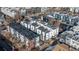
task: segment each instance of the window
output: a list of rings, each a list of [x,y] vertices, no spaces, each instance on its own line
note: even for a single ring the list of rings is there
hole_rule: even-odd
[[[27,24],[25,22],[25,26],[27,29]]]
[[[49,34],[47,32],[46,37],[46,39],[49,39]]]
[[[37,29],[37,33],[41,34],[41,30]]]

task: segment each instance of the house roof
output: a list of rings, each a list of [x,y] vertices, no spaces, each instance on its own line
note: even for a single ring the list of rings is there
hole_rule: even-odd
[[[9,26],[16,30],[18,32],[22,35],[28,38],[28,39],[32,39],[38,37],[40,35],[34,32],[29,29],[28,29],[20,24],[15,22],[14,22],[9,25]]]

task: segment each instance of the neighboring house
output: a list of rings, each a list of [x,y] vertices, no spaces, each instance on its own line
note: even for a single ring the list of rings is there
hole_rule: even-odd
[[[27,20],[23,21],[21,21],[21,24],[27,28],[39,34],[40,34],[40,39],[44,41],[44,40],[48,40],[49,39],[53,36],[57,36],[59,32],[59,28],[57,27],[52,26],[45,23],[41,21],[42,22],[37,21]]]
[[[23,16],[27,14],[26,13],[27,9],[31,9],[27,7],[27,8],[22,7],[24,8],[16,7],[2,7],[1,10],[2,14],[3,12],[4,14],[9,16],[13,18],[17,15],[17,12],[19,12],[19,14]]]
[[[28,45],[28,41],[34,40],[35,46],[39,46],[39,34],[36,33],[30,30],[18,23],[14,22],[9,25],[8,30],[13,36],[21,41],[21,42],[25,42],[26,44],[27,45]]]
[[[4,14],[14,18],[16,14],[16,11],[11,8],[6,8],[8,7],[5,8],[1,8],[1,12],[4,13]]]
[[[79,10],[79,7],[71,7],[70,10],[72,12],[77,12],[78,14]]]
[[[49,9],[46,7],[42,7],[41,10],[41,12],[45,12]]]
[[[51,20],[52,20],[54,19],[53,18],[57,20],[63,20],[61,21],[66,22],[66,24],[74,25],[75,23],[79,21],[79,17],[77,16],[72,16],[65,14],[57,12],[53,12],[52,14],[47,15],[47,17],[52,18]]]
[[[69,45],[78,50],[79,50],[79,34],[75,33],[77,32],[71,31],[66,31],[62,33],[61,36],[60,42],[63,42]]]

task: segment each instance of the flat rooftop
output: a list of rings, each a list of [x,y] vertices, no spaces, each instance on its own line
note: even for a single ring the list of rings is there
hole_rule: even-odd
[[[45,27],[41,26],[37,29],[39,29],[44,32],[49,32],[49,30],[44,28]]]
[[[22,35],[28,38],[28,39],[32,39],[39,36],[40,35],[34,32],[29,29],[28,29],[20,24],[21,23],[12,22],[9,26],[11,27]]]
[[[77,34],[72,31],[66,31],[61,34],[61,35],[63,39],[66,37],[68,37],[74,40],[79,42],[79,34]]]
[[[32,23],[32,25],[36,27],[39,26],[37,23]]]
[[[56,29],[57,27],[51,24],[47,23],[43,21],[40,21],[41,25],[42,23],[43,25],[48,27],[52,29]]]

